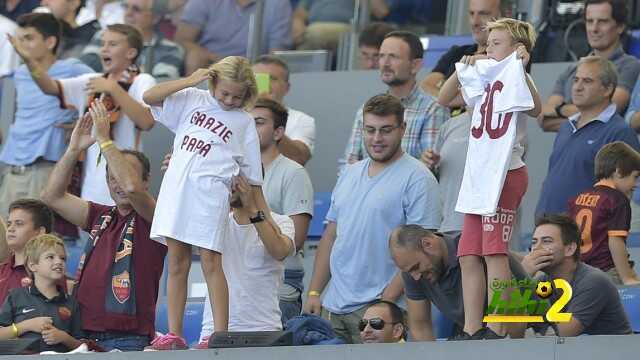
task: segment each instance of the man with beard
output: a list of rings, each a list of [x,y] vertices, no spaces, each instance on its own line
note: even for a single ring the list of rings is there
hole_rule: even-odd
[[[402,151],[401,144],[407,126],[403,119],[405,111],[399,99],[391,95],[376,95],[367,101],[363,108],[364,116],[362,130],[368,158],[347,167],[339,178],[332,195],[331,206],[327,215],[328,224],[319,243],[304,312],[323,316],[329,320],[338,336],[348,343],[361,343],[359,323],[370,304],[379,299],[394,301],[402,294],[402,285],[400,276],[390,257],[387,241],[390,232],[399,225],[414,224],[430,229],[437,229],[440,224],[440,204],[436,180],[432,173],[420,162]],[[326,286],[326,292],[321,302],[320,296]]]
[[[422,60],[424,51],[421,41],[416,34],[405,31],[395,31],[386,35],[379,52],[379,66],[381,79],[388,87],[388,94],[400,100],[402,105],[405,109],[404,116],[405,127],[403,133],[401,146],[404,151],[415,158],[419,159],[423,153],[433,147],[440,127],[449,117],[449,110],[438,104],[432,96],[424,93],[417,84],[416,77],[422,66]],[[366,157],[367,155],[363,138],[363,111],[361,107],[356,114],[350,138],[345,151],[346,163],[352,164]]]
[[[391,234],[389,241],[389,247],[393,260],[401,271],[407,299],[408,321],[411,337],[415,341],[431,341],[435,340],[431,316],[431,304],[433,303],[445,316],[456,324],[457,332],[461,331],[464,325],[464,313],[462,292],[461,271],[457,254],[459,235],[454,236],[438,234],[417,225],[403,225],[394,230]],[[509,265],[514,278],[520,280],[528,276],[518,261],[513,255],[509,254]],[[471,339],[483,339],[484,332],[478,332],[477,336]]]

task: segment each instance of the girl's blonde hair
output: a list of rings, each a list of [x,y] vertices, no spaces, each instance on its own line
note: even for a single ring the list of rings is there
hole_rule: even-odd
[[[66,254],[66,249],[63,240],[56,236],[51,234],[41,234],[29,240],[25,246],[25,262],[27,271],[32,275],[28,265],[31,263],[37,264],[41,255],[46,251],[57,246],[61,246]]]
[[[532,24],[522,21],[509,18],[501,18],[487,23],[486,28],[487,31],[498,30],[506,30],[511,36],[514,43],[522,43],[530,54],[536,42],[537,35],[535,29]]]
[[[241,107],[249,111],[253,106],[256,100],[258,93],[257,85],[253,71],[250,62],[246,58],[238,56],[228,56],[209,67],[211,78],[208,83],[210,92],[213,92],[219,80],[230,81],[243,84],[246,88],[245,97],[243,100]]]

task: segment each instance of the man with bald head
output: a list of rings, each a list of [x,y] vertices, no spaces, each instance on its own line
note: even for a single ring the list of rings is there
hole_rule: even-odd
[[[407,300],[408,324],[411,334],[411,338],[415,341],[431,341],[435,340],[431,316],[431,302],[435,305],[446,317],[456,323],[461,330],[464,326],[464,314],[460,265],[456,254],[460,236],[447,234],[442,235],[423,228],[418,225],[403,225],[396,228],[391,234],[389,241],[390,252],[394,262],[401,272]],[[509,254],[509,265],[514,278],[520,280],[528,276],[516,258]],[[474,334],[470,339],[496,339],[495,333],[484,328]]]
[[[448,77],[452,75],[455,70],[455,63],[459,61],[463,56],[485,53],[488,37],[488,33],[485,29],[487,22],[501,17],[501,4],[500,0],[470,0],[469,4],[468,15],[469,26],[475,43],[470,45],[452,46],[439,60],[437,64],[421,83],[421,88],[427,93],[437,98],[441,86]],[[449,104],[449,108],[460,108],[464,106],[462,98],[458,97]]]

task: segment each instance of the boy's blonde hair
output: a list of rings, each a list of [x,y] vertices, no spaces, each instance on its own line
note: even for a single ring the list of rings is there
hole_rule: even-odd
[[[31,263],[37,264],[41,255],[46,251],[59,245],[62,247],[66,256],[66,249],[63,240],[56,236],[51,234],[43,234],[37,236],[33,238],[28,241],[25,247],[25,267],[31,275],[32,275],[28,265]]]
[[[493,30],[506,30],[511,36],[513,40],[513,43],[522,43],[530,54],[536,42],[537,35],[533,25],[527,22],[522,21],[509,18],[501,18],[497,20],[488,22],[485,29],[489,32]]]
[[[595,159],[595,176],[597,180],[600,180],[613,177],[613,175],[617,170],[620,176],[625,177],[629,175],[634,171],[640,171],[640,153],[627,144],[621,141],[617,141],[605,145],[597,152]]]
[[[241,106],[243,108],[247,110],[252,108],[256,100],[258,93],[257,85],[251,64],[246,58],[238,56],[228,56],[209,67],[211,78],[208,83],[210,92],[214,90],[219,80],[225,80],[244,84],[246,89],[245,97]]]

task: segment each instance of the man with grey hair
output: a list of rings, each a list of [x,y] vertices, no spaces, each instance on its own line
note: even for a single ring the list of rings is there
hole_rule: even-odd
[[[457,249],[460,235],[441,234],[425,229],[418,225],[403,225],[396,228],[391,234],[389,241],[389,247],[392,259],[401,272],[407,299],[408,324],[411,334],[411,338],[415,341],[431,341],[435,339],[431,315],[431,304],[435,305],[446,317],[454,322],[459,330],[454,339],[464,340],[469,339],[494,339],[501,338],[488,328],[483,328],[470,337],[461,331],[464,326],[464,313],[462,291],[461,271],[457,254]],[[527,274],[519,262],[513,255],[509,254],[509,266],[514,278],[519,280],[527,278]]]
[[[640,145],[634,132],[617,112],[613,99],[618,83],[618,76],[614,65],[610,60],[597,56],[589,56],[579,60],[572,87],[571,95],[578,112],[560,127],[550,156],[548,169],[536,210],[536,217],[546,214],[556,214],[566,212],[568,200],[595,184],[594,168],[595,156],[599,149],[606,144],[616,141],[623,141],[639,151]]]

